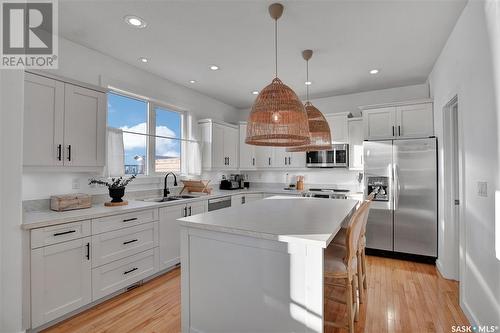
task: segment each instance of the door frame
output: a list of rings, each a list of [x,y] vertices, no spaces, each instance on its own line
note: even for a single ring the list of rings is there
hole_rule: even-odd
[[[458,95],[454,95],[443,108],[443,158],[444,180],[444,199],[443,210],[445,222],[458,218],[458,227],[454,232],[454,241],[453,248],[455,249],[454,256],[457,266],[458,278],[460,289],[459,298],[462,299],[465,273],[466,257],[465,253],[466,245],[466,235],[464,215],[465,195],[465,175],[463,135],[463,123],[461,115]],[[453,190],[452,185],[453,179],[452,175],[455,147],[458,156],[456,156],[457,168],[456,172],[458,179],[458,189]],[[458,212],[455,212],[456,208],[454,201],[457,197],[459,201]],[[456,128],[452,122],[456,121]],[[457,107],[455,112],[454,106]]]

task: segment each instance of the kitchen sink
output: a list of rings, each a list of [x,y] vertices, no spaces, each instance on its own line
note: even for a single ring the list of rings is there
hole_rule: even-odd
[[[179,200],[196,198],[196,196],[186,195],[176,195],[178,196],[172,195],[174,196],[162,197],[150,198],[142,199],[142,201],[149,202],[164,202],[175,201]]]

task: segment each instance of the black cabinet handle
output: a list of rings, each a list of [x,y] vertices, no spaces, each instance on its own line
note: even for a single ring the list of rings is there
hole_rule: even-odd
[[[288,165],[291,165],[291,157],[288,157]]]
[[[136,267],[129,270],[124,272],[123,274],[125,275],[137,270],[139,269]]]
[[[70,230],[68,231],[56,233],[53,234],[53,236],[59,236],[68,234],[73,233],[77,232],[75,231],[77,230]]]
[[[193,215],[192,214],[192,208],[190,205],[189,210],[189,216]]]
[[[184,217],[187,217],[187,207],[184,207]]]
[[[287,165],[287,157],[283,158],[285,159],[285,165]]]
[[[87,251],[86,256],[87,260],[90,260],[90,243],[87,243],[86,245],[86,249]]]
[[[246,197],[244,196],[242,196],[241,200],[241,204],[245,204],[246,200]]]
[[[60,162],[62,159],[62,146],[60,143],[57,147],[58,153],[57,158]]]
[[[271,157],[269,157],[268,160],[268,165],[271,165]]]
[[[71,145],[68,145],[68,161],[71,161]]]
[[[139,219],[137,218],[130,218],[128,219],[124,219],[123,222],[128,222],[133,221]]]
[[[252,165],[255,166],[255,158],[252,158]]]
[[[396,127],[392,126],[392,136],[395,136],[395,128]]]
[[[123,245],[125,245],[139,241],[137,240],[139,239],[135,239],[131,240],[123,242]]]
[[[398,125],[398,135],[401,136],[401,127],[402,126]]]

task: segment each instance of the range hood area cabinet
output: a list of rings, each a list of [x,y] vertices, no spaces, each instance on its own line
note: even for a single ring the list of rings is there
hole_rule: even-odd
[[[328,114],[324,114],[327,121],[330,127],[332,143],[348,143],[349,139],[348,119],[351,114],[350,112],[337,112],[339,113]]]
[[[81,167],[88,168],[103,167],[105,163],[106,107],[106,92],[100,88],[74,82],[67,82],[58,78],[25,72],[25,90],[23,161],[24,166],[31,167]]]
[[[203,119],[198,122],[201,133],[202,145],[202,166],[204,170],[218,170],[222,169],[227,170],[235,170],[239,168],[238,157],[238,149],[239,137],[238,126],[209,119]]]
[[[400,139],[429,137],[434,135],[433,116],[433,103],[429,100],[421,100],[419,101],[412,101],[388,105],[368,106],[360,108],[363,114],[364,130],[364,136],[365,140]]]

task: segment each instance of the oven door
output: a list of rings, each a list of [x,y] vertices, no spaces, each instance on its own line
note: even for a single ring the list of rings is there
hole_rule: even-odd
[[[336,144],[338,145],[334,145],[335,165],[335,167],[343,167],[347,168],[349,163],[349,159],[348,152],[349,152],[347,144]]]
[[[330,150],[328,151],[310,151],[306,153],[306,162],[307,160],[306,166],[310,168],[326,168],[335,166],[335,150]]]

